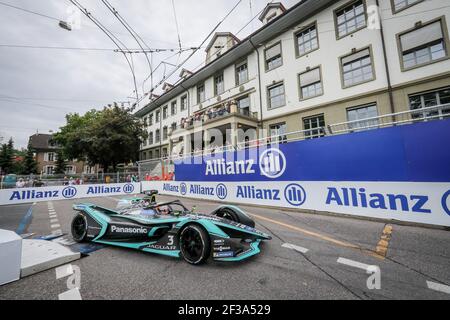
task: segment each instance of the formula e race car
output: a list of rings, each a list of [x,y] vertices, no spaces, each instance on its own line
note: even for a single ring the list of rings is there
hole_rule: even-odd
[[[174,257],[181,257],[190,264],[197,265],[206,262],[210,256],[217,261],[240,261],[258,254],[261,241],[270,240],[270,236],[255,229],[255,222],[238,207],[226,205],[219,207],[210,214],[200,214],[188,209],[178,200],[170,202],[157,204],[140,200],[136,201],[129,206],[122,207],[118,212],[91,204],[76,204],[72,207],[78,212],[72,221],[71,230],[73,239],[78,242],[90,241],[97,243],[134,249]]]

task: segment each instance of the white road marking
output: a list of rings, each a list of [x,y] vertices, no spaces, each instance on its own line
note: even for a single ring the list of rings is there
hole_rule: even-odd
[[[340,257],[337,261],[337,263],[338,263],[361,269],[367,271],[368,271],[371,266],[366,264],[343,258]]]
[[[51,227],[51,229],[56,229],[61,227],[60,224],[52,224]]]
[[[69,265],[64,265],[56,268],[55,270],[56,274],[56,279],[61,279],[73,274],[73,268],[71,264],[67,264]]]
[[[58,299],[61,300],[82,300],[80,292],[78,288],[74,288],[58,295]]]
[[[445,285],[429,281],[427,281],[427,285],[429,289],[440,292],[448,294],[450,294],[450,286]]]
[[[63,233],[61,229],[56,230],[52,231],[52,234],[55,235],[62,235]]]
[[[294,250],[301,253],[306,253],[310,250],[299,246],[287,243],[285,243],[281,246],[285,248]]]
[[[52,219],[51,218],[50,223],[55,224],[53,223],[58,223],[58,219]]]
[[[53,219],[57,218],[57,215],[49,215],[50,219]]]

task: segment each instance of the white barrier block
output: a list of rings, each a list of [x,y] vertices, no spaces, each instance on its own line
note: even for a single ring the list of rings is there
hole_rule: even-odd
[[[21,256],[22,248],[22,238],[14,232],[0,229],[0,285],[6,284],[14,281],[19,280],[20,276]]]
[[[21,277],[25,277],[43,271],[80,259],[81,254],[72,252],[71,250],[64,246],[54,242],[42,240],[23,240],[22,258],[21,273]]]

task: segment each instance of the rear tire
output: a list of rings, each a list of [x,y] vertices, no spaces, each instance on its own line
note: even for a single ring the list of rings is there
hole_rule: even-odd
[[[215,212],[215,215],[222,218],[230,220],[235,222],[240,223],[253,228],[255,227],[255,222],[251,219],[240,212],[238,212],[228,207],[222,207]]]
[[[79,242],[77,243],[85,242],[87,238],[87,233],[88,227],[87,220],[85,216],[81,214],[77,214],[73,219],[71,225],[71,231],[74,241]]]
[[[181,254],[184,260],[190,264],[195,265],[199,265],[205,263],[209,257],[211,248],[210,243],[210,239],[208,233],[200,226],[191,224],[185,227],[181,232],[179,237],[179,241]]]

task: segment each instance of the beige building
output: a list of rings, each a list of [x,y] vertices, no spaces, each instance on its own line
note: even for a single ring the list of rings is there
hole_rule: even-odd
[[[38,164],[38,173],[45,176],[52,176],[56,167],[57,155],[59,148],[57,144],[52,141],[52,135],[48,134],[36,134],[31,136],[29,140],[31,144],[31,146],[35,153],[35,157]],[[96,174],[99,170],[99,166],[89,166],[85,161],[68,161],[66,164],[66,170],[65,174],[69,176],[71,175],[90,174]]]
[[[166,155],[190,152],[183,141],[195,132],[198,124],[202,123],[203,149],[211,146],[209,129],[220,129],[234,145],[238,142],[234,136],[237,129],[258,129],[258,137],[288,135],[294,132],[306,139],[319,137],[339,130],[344,122],[347,129],[380,125],[381,119],[370,119],[390,114],[436,106],[450,104],[450,43],[449,38],[450,8],[447,0],[303,0],[287,10],[281,3],[270,3],[259,17],[262,27],[242,41],[229,33],[216,33],[207,49],[205,66],[194,73],[183,70],[178,80],[136,113],[143,121],[149,133],[149,139],[142,144],[141,160],[156,158]],[[443,117],[450,114],[450,105],[436,112]]]

